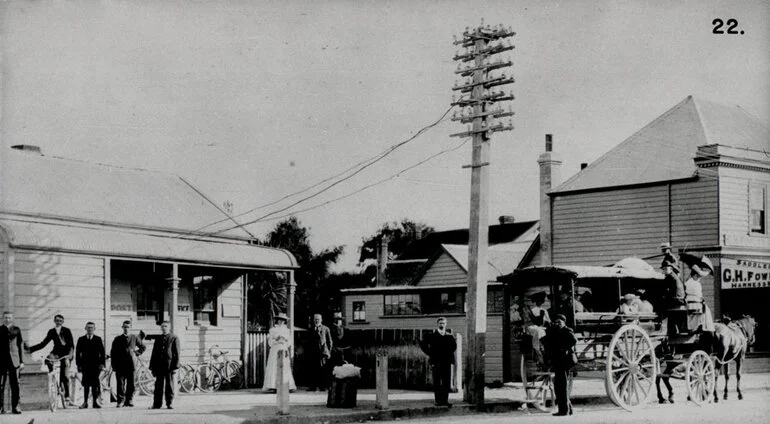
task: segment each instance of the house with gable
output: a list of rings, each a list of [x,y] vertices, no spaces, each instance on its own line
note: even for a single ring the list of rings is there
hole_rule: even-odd
[[[453,333],[466,334],[466,295],[468,274],[468,229],[460,229],[434,233],[412,243],[397,259],[388,262],[387,268],[410,267],[415,271],[405,279],[404,272],[392,272],[400,277],[392,284],[386,277],[373,287],[342,289],[342,307],[348,329],[353,330],[372,329],[429,330],[435,327],[438,316],[445,316]],[[503,289],[497,278],[531,262],[538,254],[537,243],[538,221],[512,222],[510,217],[500,217],[500,223],[489,227],[487,315],[487,331],[485,365],[487,382],[502,381],[502,337]]]
[[[43,340],[55,314],[62,314],[75,334],[79,334],[87,321],[92,321],[107,344],[120,332],[123,320],[132,320],[134,331],[143,331],[151,338],[160,333],[159,322],[168,320],[181,341],[181,361],[189,364],[207,359],[208,350],[215,345],[229,353],[229,358],[243,361],[246,356],[246,284],[266,272],[285,275],[291,315],[293,271],[298,265],[289,251],[255,245],[253,237],[241,228],[220,232],[235,225],[230,217],[190,182],[180,177],[159,172],[118,167],[47,156],[34,146],[16,146],[0,153],[0,307],[13,313],[25,339],[34,343]],[[30,364],[41,361],[27,355],[24,362]],[[23,372],[32,373],[40,367],[29,366]]]

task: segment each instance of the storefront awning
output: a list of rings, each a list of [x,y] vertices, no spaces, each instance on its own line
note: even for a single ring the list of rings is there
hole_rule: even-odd
[[[158,260],[176,262],[187,262],[216,265],[224,265],[268,269],[288,269],[297,268],[297,262],[291,253],[285,250],[249,244],[240,241],[191,239],[170,235],[144,233],[134,230],[103,226],[97,227],[87,227],[68,224],[60,224],[0,219],[0,231],[4,230],[11,248],[29,249],[128,258]]]

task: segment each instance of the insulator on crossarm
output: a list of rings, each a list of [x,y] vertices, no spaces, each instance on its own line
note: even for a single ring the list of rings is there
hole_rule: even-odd
[[[456,96],[452,95],[451,98],[451,102],[454,103],[456,102]]]

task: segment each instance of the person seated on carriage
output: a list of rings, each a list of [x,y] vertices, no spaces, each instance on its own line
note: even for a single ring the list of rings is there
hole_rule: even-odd
[[[583,309],[583,310],[579,312],[592,312],[593,308],[593,296],[591,290],[586,290],[580,295],[579,300],[576,304],[576,307],[579,303]],[[576,312],[578,312],[577,307],[576,308]]]
[[[638,289],[635,294],[636,298],[637,312],[641,314],[653,314],[654,310],[653,305],[650,303],[646,294],[646,290],[642,289]]]
[[[697,263],[691,266],[691,273],[689,278],[685,283],[685,300],[687,305],[688,315],[688,328],[692,331],[714,332],[714,326],[713,318],[709,307],[703,302],[702,289],[702,285],[700,281],[703,277],[708,276],[710,272],[707,267],[701,268]]]
[[[669,302],[668,309],[685,309],[685,288],[679,277],[680,271],[675,262],[672,262],[664,260],[661,267],[665,276],[664,279],[665,294]]]
[[[525,306],[524,313],[526,315],[525,322],[529,323],[525,327],[527,334],[532,338],[532,351],[535,362],[542,365],[544,363],[543,350],[541,340],[546,334],[546,325],[550,325],[551,321],[547,310],[543,307],[547,296],[545,291],[540,291],[524,299]]]
[[[639,313],[639,304],[637,300],[638,299],[636,295],[632,293],[627,293],[620,299],[624,301],[620,306],[617,312],[621,314],[628,315],[635,315]]]

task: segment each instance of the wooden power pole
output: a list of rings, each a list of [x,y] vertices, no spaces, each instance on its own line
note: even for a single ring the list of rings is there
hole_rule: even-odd
[[[495,132],[513,130],[512,122],[507,125],[497,122],[499,118],[513,116],[512,110],[505,111],[496,103],[513,100],[513,94],[490,90],[495,87],[513,83],[514,79],[504,73],[495,76],[490,72],[512,66],[512,61],[499,59],[489,60],[492,56],[514,48],[506,39],[516,34],[509,28],[486,26],[482,25],[472,30],[466,28],[461,39],[455,39],[454,44],[464,47],[465,51],[455,55],[454,60],[459,62],[456,72],[466,80],[458,83],[452,89],[461,93],[459,100],[453,99],[452,104],[464,109],[458,116],[455,112],[452,119],[468,125],[466,131],[451,135],[458,137],[472,137],[472,160],[469,166],[472,170],[471,187],[467,304],[467,341],[464,395],[465,402],[475,404],[480,410],[484,405],[485,369],[484,371],[487,289],[489,177],[490,137]]]

